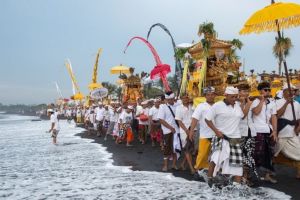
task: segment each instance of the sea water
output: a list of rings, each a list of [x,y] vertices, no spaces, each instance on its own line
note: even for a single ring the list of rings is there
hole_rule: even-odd
[[[229,187],[222,190],[215,189],[211,189],[204,183],[182,179],[167,173],[137,171],[133,171],[129,167],[114,166],[111,156],[104,147],[87,139],[82,139],[75,135],[84,130],[79,128],[75,128],[73,124],[69,124],[65,121],[60,121],[61,130],[58,136],[58,145],[52,145],[50,134],[45,132],[50,128],[50,121],[31,121],[32,117],[9,115],[0,114],[0,199],[10,199],[14,200],[19,199],[77,199],[150,199],[233,199],[233,198],[250,200],[259,199],[289,199],[290,197],[282,192],[267,188],[263,188],[251,189],[246,187],[238,189]]]

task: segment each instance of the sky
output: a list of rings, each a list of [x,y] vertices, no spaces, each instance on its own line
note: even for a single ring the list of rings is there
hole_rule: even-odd
[[[54,82],[58,83],[63,95],[68,99],[72,93],[71,79],[64,65],[65,59],[70,58],[74,73],[81,91],[87,95],[88,91],[87,85],[91,82],[93,66],[98,48],[104,48],[99,61],[98,76],[98,81],[102,82],[107,81],[114,83],[117,79],[117,75],[110,75],[110,67],[121,64],[134,67],[137,73],[143,71],[150,72],[155,64],[154,60],[148,48],[140,41],[135,40],[124,55],[123,51],[130,38],[136,36],[146,37],[149,27],[155,23],[162,23],[170,30],[177,44],[185,42],[199,41],[200,39],[197,35],[198,25],[204,22],[213,22],[219,38],[225,40],[240,39],[244,44],[243,49],[237,53],[245,63],[244,67],[246,72],[253,68],[257,72],[276,70],[277,62],[272,53],[272,47],[274,43],[275,33],[267,33],[242,36],[238,34],[244,23],[254,12],[270,4],[270,0],[133,0],[0,0],[0,103],[9,104],[33,104],[53,102],[58,96]],[[154,28],[149,40],[153,45],[164,63],[170,64],[174,74],[174,61],[172,45],[169,36],[159,28]],[[291,38],[294,46],[287,61],[290,68],[299,69],[300,36],[300,27],[285,31],[285,35]],[[292,0],[296,3],[300,3],[300,0]]]

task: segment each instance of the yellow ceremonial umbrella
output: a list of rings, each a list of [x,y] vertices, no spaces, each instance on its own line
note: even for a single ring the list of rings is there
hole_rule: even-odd
[[[80,100],[84,99],[84,95],[81,93],[77,93],[73,96],[74,100]]]
[[[98,88],[102,88],[103,87],[101,83],[92,83],[88,85],[88,87],[91,91]]]
[[[247,34],[254,33],[269,32],[271,31],[276,32],[281,29],[285,29],[295,27],[300,25],[300,5],[295,3],[287,3],[277,2],[279,3],[274,3],[254,13],[246,22],[244,26],[240,32],[240,34]]]
[[[300,25],[300,5],[295,3],[274,3],[274,0],[272,0],[272,4],[254,13],[246,22],[240,32],[240,34],[246,34],[255,33],[268,32],[273,31],[278,33],[278,38],[281,40],[282,36],[279,30],[289,28],[296,27]],[[287,83],[290,92],[291,94],[290,81],[286,60],[282,51],[282,57]],[[296,119],[293,102],[291,102],[294,121]]]
[[[113,74],[119,74],[123,73],[126,74],[130,74],[130,72],[129,67],[125,66],[124,66],[122,64],[117,66],[112,67],[110,71],[112,75]]]

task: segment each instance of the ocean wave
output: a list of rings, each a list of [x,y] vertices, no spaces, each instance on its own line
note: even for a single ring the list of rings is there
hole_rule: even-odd
[[[2,159],[0,161],[0,198],[9,199],[125,199],[230,199],[235,198],[251,200],[258,199],[289,199],[290,197],[282,192],[267,188],[262,188],[252,189],[247,187],[239,189],[227,187],[222,190],[214,189],[209,188],[206,184],[194,181],[189,181],[182,178],[175,177],[167,173],[138,171],[132,171],[129,166],[114,166],[111,153],[107,152],[106,148],[99,144],[93,143],[88,139],[82,139],[74,135],[83,130],[67,123],[61,120],[61,131],[58,136],[59,145],[56,146],[51,144],[50,134],[44,132],[50,128],[50,123],[45,121],[37,122],[32,122],[28,121],[17,127],[9,122],[7,125],[0,124],[0,130],[6,130],[5,132],[1,131],[0,136],[0,155]]]

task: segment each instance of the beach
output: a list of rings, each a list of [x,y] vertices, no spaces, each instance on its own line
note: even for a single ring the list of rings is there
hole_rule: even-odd
[[[81,128],[75,127],[73,123],[69,124],[65,120],[61,120],[61,131],[58,137],[58,145],[53,145],[49,134],[44,132],[49,128],[49,121],[30,121],[36,118],[13,115],[0,115],[0,122],[0,168],[0,199],[7,199],[78,199],[192,199],[229,199],[236,198],[248,200],[261,199],[290,199],[288,195],[281,191],[265,188],[235,190],[228,188],[221,190],[213,190],[204,183],[189,180],[175,176],[170,173],[157,172],[156,168],[160,169],[159,149],[151,151],[151,145],[133,147],[129,150],[123,145],[115,146],[112,140],[107,140],[105,145],[101,137],[96,143],[91,139],[77,137],[85,131]],[[104,144],[96,144],[100,141]]]
[[[162,164],[162,153],[159,146],[153,147],[152,148],[151,143],[150,139],[145,145],[143,145],[136,141],[134,142],[132,147],[127,147],[123,144],[116,145],[114,141],[110,136],[105,142],[104,137],[97,137],[94,135],[88,135],[86,130],[76,135],[85,138],[92,139],[94,143],[98,143],[105,147],[108,152],[112,153],[113,164],[120,166],[131,166],[131,170],[138,171],[161,172]],[[267,187],[282,191],[289,195],[294,199],[300,199],[300,193],[298,192],[299,186],[299,180],[295,179],[295,169],[279,165],[275,166],[278,182],[277,184],[265,183],[260,184],[263,187]],[[176,177],[183,178],[190,181],[194,181],[194,176],[190,174],[188,169],[188,167],[186,171],[178,170],[169,170],[168,174],[169,172]]]

